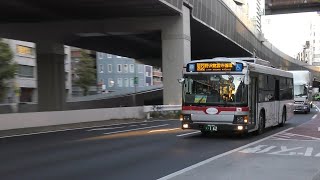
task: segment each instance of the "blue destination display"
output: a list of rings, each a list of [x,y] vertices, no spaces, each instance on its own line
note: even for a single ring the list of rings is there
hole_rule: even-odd
[[[187,66],[187,72],[215,72],[228,71],[241,72],[243,69],[243,64],[241,63],[222,62],[199,62],[197,63],[189,63]]]

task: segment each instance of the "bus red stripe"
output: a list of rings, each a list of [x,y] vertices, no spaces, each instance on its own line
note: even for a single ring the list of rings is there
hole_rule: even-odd
[[[236,111],[237,108],[242,108],[242,111],[249,111],[249,107],[223,107],[209,106],[205,107],[191,106],[183,106],[182,109],[183,110],[201,111],[205,112],[207,110],[205,109],[212,108],[216,108],[219,112],[224,111]]]

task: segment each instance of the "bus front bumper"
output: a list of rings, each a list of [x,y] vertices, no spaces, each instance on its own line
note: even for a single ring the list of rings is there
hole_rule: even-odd
[[[239,124],[220,124],[212,122],[204,123],[203,122],[199,123],[190,121],[182,121],[181,127],[183,128],[181,129],[189,129],[200,130],[206,132],[241,132],[245,133],[249,132],[250,128],[250,126],[249,125]]]

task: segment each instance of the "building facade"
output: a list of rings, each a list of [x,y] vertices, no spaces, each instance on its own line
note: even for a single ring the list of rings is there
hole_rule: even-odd
[[[4,41],[9,45],[13,54],[13,61],[17,64],[18,68],[17,70],[17,74],[14,79],[10,80],[8,83],[8,88],[7,95],[2,103],[8,103],[31,102],[37,102],[38,98],[37,81],[36,52],[36,48],[34,43],[22,41],[5,39]],[[65,63],[66,89],[67,97],[71,92],[71,74],[70,51],[70,47],[65,46]]]
[[[311,65],[312,63],[311,49],[310,45],[310,41],[306,41],[306,42],[303,46],[302,51],[300,51],[297,55],[296,59],[302,62],[307,63]]]
[[[249,20],[251,20],[253,24],[255,29],[254,29],[256,33],[261,33],[262,31],[262,29],[261,16],[264,15],[265,3],[265,1],[263,0],[246,0],[247,6],[245,9],[248,11],[248,16]]]
[[[101,90],[101,92],[108,92],[131,91],[135,88],[143,89],[143,87],[152,86],[154,85],[154,67],[149,65],[137,64],[134,59],[105,53],[97,52],[97,80]],[[158,82],[163,79],[157,80],[156,84],[160,84],[163,82]],[[161,76],[162,77],[161,69],[157,69]]]
[[[318,15],[313,18],[310,28],[310,50],[312,65],[320,66],[320,12],[319,12],[316,14]]]

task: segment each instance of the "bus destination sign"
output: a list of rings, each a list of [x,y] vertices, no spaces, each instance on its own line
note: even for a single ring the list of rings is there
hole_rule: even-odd
[[[192,63],[188,64],[187,71],[190,72],[213,72],[228,71],[232,71],[241,72],[243,69],[243,64],[241,63],[220,62],[201,62],[199,63]]]

